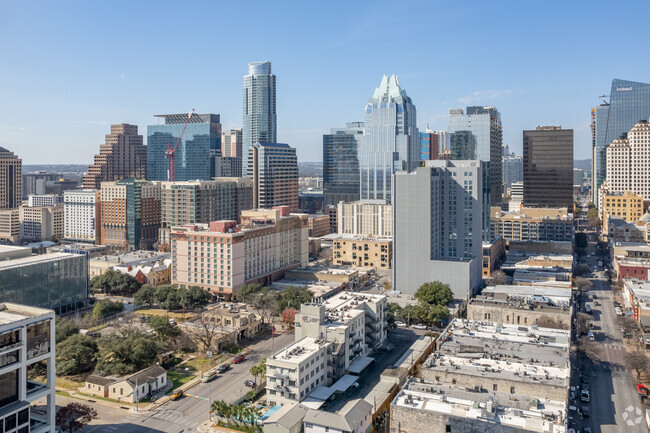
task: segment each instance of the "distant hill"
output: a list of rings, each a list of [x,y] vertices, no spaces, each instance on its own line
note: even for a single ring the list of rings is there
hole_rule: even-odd
[[[574,168],[582,169],[582,170],[586,171],[591,172],[592,168],[592,160],[590,159],[585,159],[581,160],[574,160]]]
[[[299,174],[300,177],[323,177],[323,162],[298,162]]]
[[[34,172],[39,172],[68,174],[74,174],[81,175],[88,170],[88,165],[72,164],[34,164],[30,165],[25,164],[22,168],[23,174]]]

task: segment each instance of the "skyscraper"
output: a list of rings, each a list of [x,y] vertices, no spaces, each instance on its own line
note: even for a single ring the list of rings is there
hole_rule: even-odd
[[[627,191],[633,192],[640,196],[646,201],[650,200],[650,139],[650,123],[646,121],[639,121],[625,136],[615,140],[606,148],[607,163],[606,180],[602,186],[602,190],[606,190],[610,193],[623,193]]]
[[[242,157],[242,141],[243,135],[242,129],[232,129],[223,132],[221,140],[221,157]]]
[[[501,201],[502,167],[502,126],[500,112],[494,107],[469,106],[464,114],[462,109],[449,109],[449,128],[450,132],[469,131],[474,135],[476,142],[476,159],[488,162],[488,173],[491,205],[499,205]]]
[[[360,176],[358,154],[358,148],[363,132],[363,122],[347,123],[346,128],[332,129],[330,134],[323,135],[323,174],[324,196],[324,206],[331,205],[336,206],[339,201],[349,202],[358,200],[360,191]]]
[[[505,188],[510,188],[513,183],[522,182],[523,180],[523,159],[521,156],[509,155],[507,156],[502,156],[502,168],[503,184]]]
[[[22,160],[17,157],[14,153],[0,146],[0,209],[12,209],[17,208],[21,205],[22,193]]]
[[[523,166],[524,186],[523,205],[527,207],[543,207],[564,208],[572,210],[573,206],[573,129],[563,129],[558,126],[542,126],[532,130],[523,130]]]
[[[287,206],[292,210],[298,210],[299,206],[298,185],[298,171],[296,149],[282,143],[257,143],[250,148],[249,155],[247,177],[253,178],[254,186],[254,207],[268,209],[277,206]]]
[[[419,138],[416,123],[416,108],[412,103],[411,99],[401,87],[397,77],[394,75],[390,77],[383,76],[380,86],[376,90],[366,106],[364,131],[359,150],[359,160],[361,177],[360,184],[360,199],[365,200],[370,199],[391,200],[391,177],[394,172],[403,170],[410,171],[417,166],[419,158]]]
[[[219,114],[199,114],[193,113],[175,152],[174,163],[174,180],[178,181],[193,180],[210,180],[214,173],[214,158],[220,154],[221,129],[220,118]],[[170,147],[173,149],[187,119],[187,114],[155,115],[164,120],[164,124],[148,125],[147,164],[147,179],[154,181],[165,181],[169,180],[170,159],[165,157],[165,153]]]
[[[439,153],[439,139],[438,134],[432,131],[427,129],[427,132],[419,132],[420,148],[420,160],[437,160]]]
[[[601,105],[592,109],[592,128],[594,151],[594,171],[593,175],[594,183],[594,201],[597,201],[599,189],[605,179],[606,169],[606,158],[605,149],[616,139],[620,138],[622,134],[626,133],[631,130],[638,121],[650,119],[650,84],[617,79],[612,79],[609,104]]]
[[[276,94],[276,77],[271,71],[271,62],[267,61],[248,63],[248,74],[243,77],[243,123],[242,146],[243,173],[246,174],[249,157],[249,153],[251,146],[259,142],[268,142],[275,143],[277,139]]]
[[[449,284],[456,298],[465,299],[472,296],[481,281],[481,269],[483,205],[483,178],[482,169],[487,163],[479,161],[439,161],[427,161],[411,173],[399,172],[394,175],[395,190],[393,229],[393,283],[396,290],[411,294],[423,283],[436,280]]]
[[[110,134],[105,135],[105,144],[100,146],[100,153],[95,155],[93,165],[89,166],[88,173],[83,176],[83,188],[88,189],[99,189],[102,181],[115,181],[127,178],[147,178],[147,147],[143,146],[143,136],[138,134],[138,126],[127,124],[111,124]]]
[[[451,160],[473,160],[477,159],[476,152],[477,143],[476,142],[476,136],[470,131],[458,131],[450,134],[450,140]]]

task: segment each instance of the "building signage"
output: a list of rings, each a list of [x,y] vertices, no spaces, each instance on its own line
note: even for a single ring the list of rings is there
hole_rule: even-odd
[[[631,87],[616,87],[616,91],[620,91],[618,92],[625,91],[631,91],[634,89]]]

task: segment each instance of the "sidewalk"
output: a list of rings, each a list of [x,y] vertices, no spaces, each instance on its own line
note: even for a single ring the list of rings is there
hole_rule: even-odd
[[[214,421],[206,421],[197,427],[197,431],[204,433],[244,433],[242,431],[219,426],[216,425]]]
[[[83,400],[93,404],[98,404],[100,405],[118,409],[124,409],[132,411],[135,411],[135,404],[133,403],[124,402],[122,403],[109,401],[80,394],[77,390],[73,390],[66,388],[57,387],[55,390],[67,393],[73,398]]]

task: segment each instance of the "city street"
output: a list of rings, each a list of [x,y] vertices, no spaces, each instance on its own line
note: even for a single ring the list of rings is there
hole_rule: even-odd
[[[623,431],[633,433],[648,432],[644,422],[645,408],[636,392],[634,377],[625,369],[624,362],[625,350],[613,303],[613,294],[605,278],[600,274],[600,278],[593,278],[594,288],[588,291],[589,299],[594,293],[598,295],[599,306],[594,305],[593,298],[586,302],[594,307],[593,317],[595,341],[599,343],[599,354],[601,361],[599,365],[595,365],[590,362],[585,362],[583,373],[588,380],[591,399],[590,403],[591,417],[580,420],[580,416],[575,411],[570,414],[578,421],[578,425],[591,427],[593,432],[614,433]],[[578,401],[578,406],[585,404]]]
[[[223,400],[230,404],[249,391],[244,385],[244,381],[253,378],[248,369],[263,358],[271,355],[275,344],[276,351],[293,341],[294,337],[293,332],[287,332],[276,336],[274,344],[270,336],[249,346],[252,352],[241,364],[233,364],[229,370],[208,383],[200,383],[192,388],[188,392],[192,397],[184,397],[176,401],[169,401],[149,411],[140,410],[136,413],[129,410],[113,408],[99,405],[94,406],[98,413],[100,418],[84,428],[82,433],[125,433],[164,432],[175,433],[196,431],[196,427],[209,419],[209,398],[210,392],[212,400]],[[79,402],[79,400],[57,396],[57,405],[61,406],[71,402]]]

